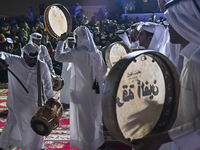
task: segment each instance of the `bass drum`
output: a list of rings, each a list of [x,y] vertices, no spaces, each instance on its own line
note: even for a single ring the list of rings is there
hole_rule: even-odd
[[[116,62],[128,53],[130,52],[130,50],[127,45],[122,42],[115,42],[111,44],[110,44],[106,51],[105,56],[106,63],[108,67],[109,68],[111,69],[116,63]]]
[[[60,4],[51,4],[53,5],[49,5],[45,10],[44,15],[44,22],[47,30],[51,36],[57,39],[61,36],[60,35],[66,32],[68,33],[66,34],[70,34],[72,27],[72,20],[70,15],[68,11],[65,6],[64,6]]]
[[[124,143],[132,147],[138,148],[138,145],[134,145],[131,141],[142,138],[149,135],[169,130],[172,126],[175,120],[177,112],[180,88],[179,82],[179,78],[175,68],[169,59],[163,55],[157,52],[150,50],[140,50],[128,54],[122,58],[113,66],[108,75],[104,86],[102,103],[103,115],[104,122],[106,126],[110,132],[115,138]]]

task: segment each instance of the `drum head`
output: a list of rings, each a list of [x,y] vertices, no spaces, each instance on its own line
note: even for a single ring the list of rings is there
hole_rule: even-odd
[[[64,6],[60,4],[54,4],[49,6],[45,9],[44,18],[44,22],[47,29],[47,30],[51,36],[57,39],[61,36],[60,35],[66,32],[67,32],[68,35],[71,31],[72,27],[72,22],[71,17],[68,11],[65,6]]]
[[[38,134],[42,136],[46,136],[50,134],[52,130],[53,129],[49,129],[49,126],[44,122],[46,121],[40,120],[36,120],[32,122],[31,125],[32,129]]]
[[[125,56],[116,63],[112,68],[109,73],[105,82],[102,101],[103,117],[106,126],[110,132],[114,137],[120,141],[133,147],[135,146],[130,142],[133,140],[142,138],[151,134],[166,131],[170,129],[176,117],[177,109],[178,105],[179,91],[179,78],[173,65],[165,56],[157,52],[148,50],[140,51],[133,52]]]
[[[105,58],[107,65],[110,69],[115,65],[117,61],[127,54],[129,51],[130,53],[130,50],[127,45],[121,42],[116,42],[111,44],[110,44],[107,50],[106,51]]]

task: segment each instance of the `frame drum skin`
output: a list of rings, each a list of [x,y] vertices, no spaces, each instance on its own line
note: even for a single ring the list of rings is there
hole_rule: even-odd
[[[111,134],[114,137],[118,140],[132,147],[137,147],[137,145],[133,145],[131,141],[136,139],[140,139],[151,134],[154,134],[169,130],[172,126],[176,118],[177,113],[180,89],[179,78],[175,68],[169,59],[165,56],[155,51],[149,50],[140,50],[128,54],[122,58],[113,66],[108,75],[106,79],[103,92],[102,105],[104,123]]]
[[[51,4],[53,5],[49,5],[45,10],[44,15],[44,22],[47,30],[51,36],[57,39],[61,36],[60,35],[66,32],[67,32],[67,36],[71,31],[72,27],[72,22],[71,17],[68,11],[65,6],[64,6],[60,4]]]
[[[106,63],[108,67],[109,68],[111,69],[119,59],[120,59],[125,55],[130,52],[130,50],[126,44],[122,42],[115,42],[111,44],[110,44],[106,51],[105,57]]]

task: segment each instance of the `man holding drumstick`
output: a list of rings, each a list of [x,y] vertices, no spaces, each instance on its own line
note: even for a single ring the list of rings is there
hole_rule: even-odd
[[[55,101],[54,94],[52,87],[50,74],[48,69],[44,62],[38,60],[39,48],[36,44],[26,44],[22,49],[22,56],[12,55],[4,52],[0,52],[0,65],[5,69],[7,68],[12,71],[16,75],[19,80],[17,80],[15,76],[8,71],[8,80],[9,78],[8,87],[8,93],[7,102],[8,112],[7,121],[1,134],[0,139],[0,148],[6,148],[12,145],[23,150],[37,150],[41,149],[44,143],[44,137],[36,134],[31,127],[30,123],[32,118],[36,112],[38,108],[38,97],[37,72],[37,68],[38,68],[37,64],[40,63],[41,71],[41,79],[44,86],[44,93],[47,98],[49,102]]]

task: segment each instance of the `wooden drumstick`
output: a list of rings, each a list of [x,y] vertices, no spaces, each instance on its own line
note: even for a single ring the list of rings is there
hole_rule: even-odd
[[[21,85],[27,93],[29,93],[25,86],[23,84],[17,76],[8,68],[6,68],[17,80]],[[5,61],[3,57],[1,57],[0,60],[1,63],[8,66],[7,62]]]

